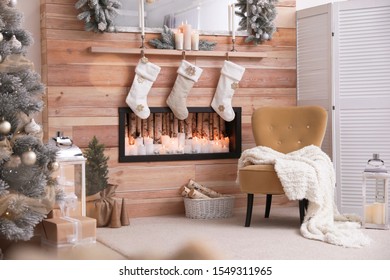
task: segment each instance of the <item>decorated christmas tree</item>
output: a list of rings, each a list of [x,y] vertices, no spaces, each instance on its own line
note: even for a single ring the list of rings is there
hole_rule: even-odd
[[[122,5],[119,0],[78,0],[75,5],[76,9],[82,11],[78,14],[77,19],[85,21],[85,30],[88,31],[103,32],[108,31],[112,32],[115,31],[115,27],[114,20],[118,14],[118,10]]]
[[[42,221],[53,207],[55,202],[62,198],[62,192],[58,190],[56,180],[51,175],[58,167],[56,160],[57,149],[55,145],[44,144],[42,127],[35,122],[36,115],[42,111],[44,104],[42,98],[45,88],[40,81],[40,75],[34,71],[32,62],[25,57],[26,50],[33,42],[31,34],[21,28],[23,14],[16,9],[16,0],[0,0],[0,238],[14,241],[21,240],[29,240],[33,236],[36,225]]]
[[[274,22],[273,22],[277,14],[275,4],[279,1],[275,0],[238,0],[236,5],[239,11],[236,11],[236,15],[241,17],[239,24],[239,30],[247,30],[250,34],[245,41],[248,42],[253,42],[256,44],[262,43],[264,41],[272,39],[272,36],[276,29]]]
[[[109,186],[108,181],[108,166],[107,162],[109,157],[105,156],[104,153],[105,148],[104,144],[100,144],[95,135],[91,141],[90,141],[87,149],[85,150],[84,155],[87,159],[86,164],[86,195],[93,195],[105,189]]]

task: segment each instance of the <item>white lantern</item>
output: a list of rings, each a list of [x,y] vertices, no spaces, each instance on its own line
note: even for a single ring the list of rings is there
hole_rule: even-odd
[[[374,154],[373,159],[369,160],[366,168],[363,173],[363,204],[364,214],[363,225],[365,228],[382,229],[390,229],[388,211],[388,182],[390,178],[390,173],[388,173],[384,166],[384,162],[380,160],[378,154]],[[368,184],[370,179],[375,184]]]

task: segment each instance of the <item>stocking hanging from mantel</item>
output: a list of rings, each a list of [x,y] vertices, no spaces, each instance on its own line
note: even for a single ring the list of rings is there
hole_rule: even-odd
[[[195,82],[197,82],[202,73],[202,69],[192,64],[183,59],[177,71],[178,76],[177,77],[174,85],[171,92],[166,101],[167,104],[170,108],[174,114],[179,120],[183,120],[187,118],[189,113],[186,104],[187,97]]]
[[[245,71],[245,68],[230,61],[225,60],[222,68],[221,73],[215,93],[212,101],[211,106],[220,117],[229,122],[235,118],[235,114],[232,105],[232,99],[236,89],[239,87],[239,83]]]
[[[135,76],[130,90],[126,98],[126,102],[135,114],[142,119],[148,118],[150,114],[150,110],[147,104],[147,96],[161,69],[159,66],[147,61],[140,59],[136,67],[135,72]]]

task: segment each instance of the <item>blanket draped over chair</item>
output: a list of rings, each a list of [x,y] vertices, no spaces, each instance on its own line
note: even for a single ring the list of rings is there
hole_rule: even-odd
[[[238,169],[252,164],[273,164],[278,177],[280,180],[287,197],[291,200],[300,200],[305,198],[310,202],[303,222],[300,229],[302,235],[307,238],[323,241],[328,243],[345,247],[352,247],[359,248],[369,244],[370,239],[360,231],[361,223],[360,217],[353,215],[341,215],[338,210],[334,201],[335,179],[335,174],[333,165],[329,157],[318,146],[310,145],[299,150],[286,154],[281,153],[267,147],[261,146],[245,150],[240,157],[238,164]]]

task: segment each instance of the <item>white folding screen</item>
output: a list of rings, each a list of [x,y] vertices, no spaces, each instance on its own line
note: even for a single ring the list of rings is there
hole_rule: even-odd
[[[390,1],[383,0],[377,1],[347,1],[334,4],[335,30],[334,42],[335,96],[335,137],[336,159],[339,203],[343,212],[352,212],[362,214],[362,195],[361,191],[362,181],[362,172],[367,162],[371,158],[373,153],[378,153],[390,169],[390,16]]]
[[[344,213],[353,213],[362,214],[362,172],[368,159],[375,153],[379,153],[390,170],[390,0],[375,0],[369,1],[355,0],[334,3],[297,11],[297,91],[298,105],[315,104],[322,106],[328,110],[331,119],[328,125],[328,134],[323,146],[323,150],[332,156],[336,171],[337,186],[336,191],[336,199],[339,210]]]
[[[298,105],[319,105],[325,108],[328,112],[328,125],[322,146],[322,149],[332,158],[332,101],[331,94],[332,96],[331,46],[332,42],[331,38],[332,34],[331,27],[331,5],[324,5],[297,12],[297,95]]]

